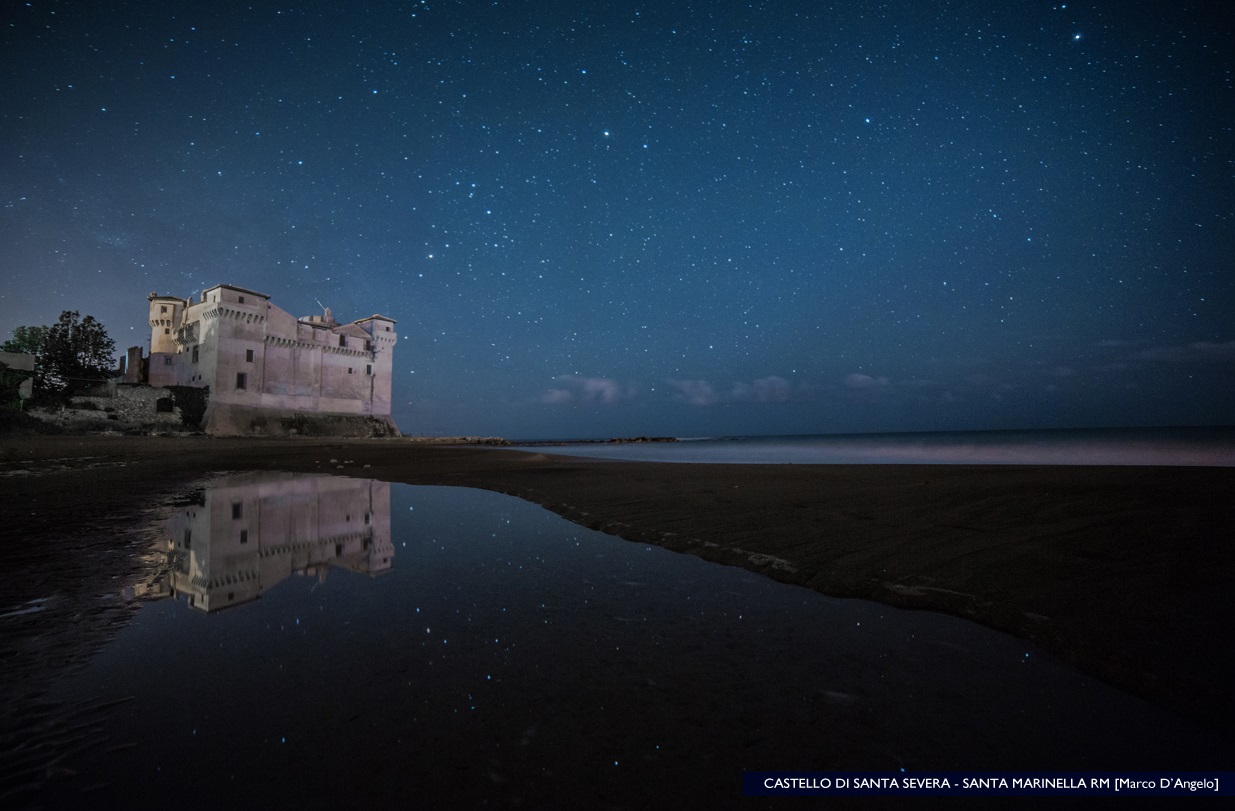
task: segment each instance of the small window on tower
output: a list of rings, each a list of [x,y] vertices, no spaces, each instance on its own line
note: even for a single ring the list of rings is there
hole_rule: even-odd
[[[246,358],[245,358],[247,362],[254,362],[254,350],[248,348],[246,351]]]
[[[239,296],[238,299],[238,303],[243,304],[245,303],[245,297],[243,296]]]
[[[170,328],[165,328],[164,333],[166,335],[170,334]]]
[[[239,390],[243,390],[247,388],[247,373],[237,373],[236,380],[236,388]]]
[[[160,305],[160,313],[162,314],[166,314],[167,312],[167,306],[165,305]]]
[[[346,336],[340,335],[339,338],[339,346],[345,348],[347,345],[347,340]]]

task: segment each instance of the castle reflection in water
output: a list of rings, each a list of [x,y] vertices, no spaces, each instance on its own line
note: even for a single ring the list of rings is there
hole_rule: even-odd
[[[291,575],[316,576],[323,581],[333,566],[375,577],[391,569],[394,552],[391,535],[389,482],[299,474],[258,472],[231,476],[210,483],[195,503],[185,506],[168,522],[162,544],[167,556],[163,576],[148,585],[146,598],[181,597],[196,609],[209,613],[251,601]]]

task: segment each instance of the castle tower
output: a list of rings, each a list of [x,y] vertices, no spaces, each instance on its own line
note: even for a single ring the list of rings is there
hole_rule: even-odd
[[[152,331],[150,349],[151,354],[160,353],[176,353],[175,331],[181,322],[186,303],[182,298],[171,296],[160,296],[153,292],[147,297],[150,303],[149,321]]]
[[[160,296],[153,292],[148,297],[149,303],[149,323],[152,329],[148,367],[148,382],[155,386],[169,385],[177,382],[173,370],[172,357],[177,353],[176,332],[182,321],[183,313],[188,304],[185,300],[174,296]]]
[[[372,384],[370,395],[370,414],[389,418],[392,412],[393,349],[397,341],[397,335],[394,330],[395,320],[387,317],[376,314],[367,318],[354,322],[371,336],[369,346],[373,359],[369,373]]]

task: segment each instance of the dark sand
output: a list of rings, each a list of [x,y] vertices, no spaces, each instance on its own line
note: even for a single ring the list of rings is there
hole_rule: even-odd
[[[211,472],[253,470],[319,472],[408,483],[477,487],[522,497],[591,528],[757,571],[834,596],[852,596],[961,616],[1027,639],[1092,675],[1217,729],[1235,722],[1235,544],[1235,468],[1189,468],[962,466],[748,466],[611,462],[487,448],[417,446],[401,440],[283,440],[50,436],[6,438],[0,451],[0,634],[3,638],[0,686],[7,698],[0,734],[38,726],[40,687],[98,649],[135,608],[121,594],[149,574],[149,544],[167,504]]]

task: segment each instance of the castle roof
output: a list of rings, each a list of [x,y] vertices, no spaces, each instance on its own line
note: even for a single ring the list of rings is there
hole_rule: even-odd
[[[244,294],[254,295],[268,300],[270,296],[260,292],[244,288],[228,284],[219,284],[207,289],[203,291],[203,295],[217,289],[226,289],[238,292]]]

